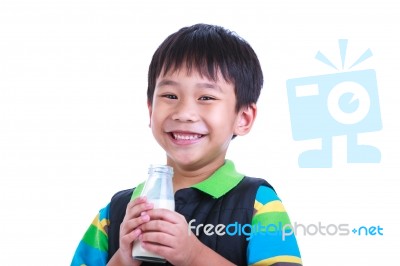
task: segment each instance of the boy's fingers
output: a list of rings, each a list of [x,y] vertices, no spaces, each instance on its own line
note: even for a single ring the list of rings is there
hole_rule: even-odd
[[[134,200],[129,202],[128,205],[129,206],[133,206],[147,201],[146,197],[145,196],[141,196],[134,199]]]
[[[141,233],[142,233],[140,229],[135,229],[135,230],[131,232],[128,234],[122,235],[120,238],[121,243],[125,244],[126,246],[130,246],[130,244],[138,238]]]
[[[142,234],[141,234],[139,238],[142,242],[147,242],[147,244],[150,244],[151,243],[157,246],[161,245],[167,247],[173,247],[175,243],[173,242],[176,242],[174,237],[170,235],[165,233],[155,232],[146,232]]]
[[[144,232],[154,231],[155,232],[162,232],[160,231],[166,232],[170,234],[172,234],[172,232],[169,226],[171,225],[171,223],[163,220],[152,220],[147,223],[142,224],[139,228]]]
[[[180,214],[174,211],[169,210],[165,209],[153,209],[146,212],[150,217],[151,220],[163,220],[167,221],[171,223],[179,223],[183,220],[182,219],[186,221],[184,217]]]
[[[148,222],[150,219],[149,215],[145,214],[143,215],[142,215],[137,218],[126,221],[126,224],[128,228],[132,229],[136,228],[144,223]]]
[[[139,216],[142,212],[147,211],[152,209],[154,205],[151,203],[147,202],[145,198],[139,198],[127,204],[126,213],[124,220],[129,220]]]
[[[124,221],[125,222],[121,223],[120,231],[120,235],[125,235],[131,232],[137,228],[141,225],[149,221],[150,219],[150,217],[146,214],[144,214],[137,218],[132,219]]]

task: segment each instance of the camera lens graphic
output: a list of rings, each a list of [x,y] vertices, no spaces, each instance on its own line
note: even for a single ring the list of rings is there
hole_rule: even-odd
[[[335,87],[333,87],[328,96],[327,103],[328,110],[331,116],[338,122],[342,124],[355,124],[363,120],[367,115],[369,111],[370,107],[370,98],[368,93],[365,88],[358,83],[349,81],[348,81],[338,83]]]

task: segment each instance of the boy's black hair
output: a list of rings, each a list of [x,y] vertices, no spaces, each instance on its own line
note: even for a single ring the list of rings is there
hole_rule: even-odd
[[[219,26],[204,24],[196,24],[189,27],[185,27],[167,37],[154,53],[149,67],[147,96],[149,104],[151,104],[153,97],[157,78],[162,74],[177,70],[184,66],[186,67],[188,72],[194,70],[198,71],[201,75],[210,79],[216,81],[218,76],[218,71],[220,71],[224,79],[234,85],[236,97],[236,111],[251,104],[257,102],[263,83],[263,75],[259,61],[254,51],[249,44],[235,33]]]

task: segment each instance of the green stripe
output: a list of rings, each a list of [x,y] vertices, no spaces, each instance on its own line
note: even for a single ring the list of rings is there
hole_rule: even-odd
[[[135,189],[134,189],[131,197],[131,201],[135,199],[140,196],[141,193],[143,189],[145,182],[140,183]]]
[[[290,220],[287,213],[285,212],[270,212],[266,213],[257,214],[253,217],[252,224],[253,225],[255,225],[260,224],[264,226],[270,225],[274,225],[278,228],[282,227],[287,224],[290,224]],[[271,230],[272,230],[273,226],[272,226],[267,227]]]
[[[107,253],[108,247],[108,239],[107,235],[106,235],[95,226],[92,223],[86,232],[82,240],[84,242],[90,246],[91,246],[102,251],[106,251]]]

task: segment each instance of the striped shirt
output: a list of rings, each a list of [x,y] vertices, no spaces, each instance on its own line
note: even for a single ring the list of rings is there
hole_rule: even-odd
[[[255,197],[254,208],[254,215],[251,224],[247,226],[252,228],[248,236],[247,259],[247,264],[257,266],[269,265],[278,266],[297,266],[302,265],[300,254],[296,239],[292,229],[289,217],[281,201],[273,189],[265,186],[260,186]],[[108,241],[107,228],[110,224],[109,217],[109,204],[106,207],[100,210],[87,230],[79,244],[74,255],[71,265],[76,266],[87,265],[89,266],[106,265],[108,260]],[[227,160],[225,164],[206,180],[193,186],[215,197],[220,196],[233,188],[244,176],[236,172],[233,163]],[[132,198],[137,197],[140,193],[143,183],[134,190]],[[224,178],[223,186],[220,185],[221,176]]]

